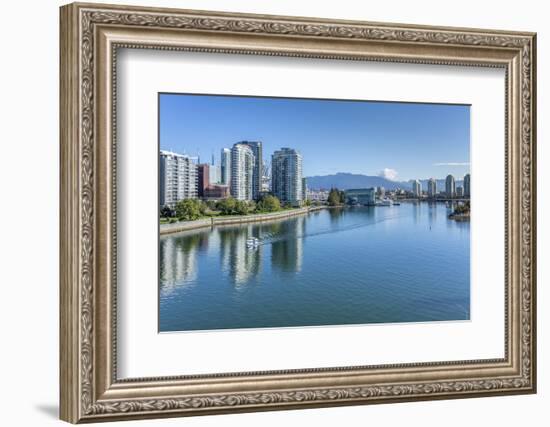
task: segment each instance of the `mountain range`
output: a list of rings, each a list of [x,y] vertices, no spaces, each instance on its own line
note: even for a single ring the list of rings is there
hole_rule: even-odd
[[[332,175],[326,175],[306,177],[307,185],[309,189],[315,190],[335,188],[343,190],[358,188],[383,187],[388,190],[394,190],[398,188],[403,189],[411,189],[413,180],[405,181],[393,181],[383,177],[358,174],[344,173],[340,172]],[[441,190],[445,188],[445,179],[436,179],[437,190]],[[427,190],[427,186],[428,178],[420,180],[423,190]],[[456,180],[456,187],[463,185],[463,180]]]

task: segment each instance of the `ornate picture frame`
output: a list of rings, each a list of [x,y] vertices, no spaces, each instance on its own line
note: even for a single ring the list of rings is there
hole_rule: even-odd
[[[269,410],[531,393],[536,391],[536,72],[536,35],[532,33],[360,22],[77,3],[61,7],[60,120],[61,149],[60,258],[60,351],[61,419],[72,423]],[[506,104],[505,207],[505,357],[501,359],[327,368],[119,380],[117,376],[116,203],[116,64],[118,48],[166,50],[405,63],[502,67],[506,74],[505,100]]]

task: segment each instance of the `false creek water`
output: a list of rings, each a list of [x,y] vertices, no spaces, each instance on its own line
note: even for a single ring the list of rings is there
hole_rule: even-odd
[[[273,222],[216,227],[160,236],[160,258],[159,327],[160,332],[200,330],[408,322],[467,320],[470,316],[470,223],[447,219],[450,207],[442,203],[409,202],[390,207],[361,207],[328,209]],[[257,247],[246,246],[250,236],[260,239]]]

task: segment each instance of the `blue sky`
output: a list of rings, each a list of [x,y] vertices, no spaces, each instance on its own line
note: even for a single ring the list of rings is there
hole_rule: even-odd
[[[321,175],[345,172],[385,176],[394,180],[422,179],[431,177],[442,178],[450,173],[459,179],[470,170],[470,106],[459,105],[324,100],[176,94],[160,94],[160,149],[195,155],[200,154],[202,162],[210,161],[213,152],[218,163],[221,149],[241,140],[261,140],[264,146],[264,159],[269,161],[272,153],[282,147],[293,147],[302,153],[304,176]]]

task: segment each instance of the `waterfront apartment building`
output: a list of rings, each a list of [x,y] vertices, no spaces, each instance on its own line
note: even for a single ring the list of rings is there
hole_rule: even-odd
[[[228,198],[230,194],[229,191],[229,187],[226,185],[219,184],[211,185],[204,190],[204,199],[217,200]]]
[[[470,197],[470,175],[469,173],[464,176],[463,188],[464,186],[464,196],[468,198]]]
[[[449,174],[446,178],[445,184],[445,188],[446,196],[450,198],[454,198],[456,195],[456,185],[454,176]]]
[[[302,178],[302,157],[300,153],[293,149],[284,147],[279,150],[275,151],[272,156],[271,169],[271,182],[273,194],[283,203],[287,203],[293,206],[298,206],[303,203]]]
[[[376,203],[376,196],[377,190],[375,186],[371,188],[353,189],[345,190],[345,195],[346,203],[354,205],[359,205],[374,206]]]
[[[229,196],[229,186],[227,185],[220,184],[220,168],[214,164],[197,164],[198,178],[198,196],[202,198],[217,199],[222,199]]]
[[[437,193],[437,184],[435,179],[434,178],[430,178],[428,181],[427,186],[427,193],[429,198],[434,198]]]
[[[220,164],[221,168],[220,172],[221,172],[220,182],[225,185],[230,186],[231,180],[231,149],[227,148],[222,148],[221,153],[221,160]]]
[[[326,202],[328,199],[329,191],[325,190],[309,190],[308,188],[307,193],[307,199],[308,199],[314,202]]]
[[[464,196],[464,188],[462,186],[458,186],[456,189],[456,196],[460,198]]]
[[[211,185],[214,184],[220,184],[221,182],[221,171],[219,166],[218,165],[210,164],[209,167],[209,181]]]
[[[211,162],[209,166],[209,181],[210,185],[219,184],[221,183],[221,167],[215,164],[215,158],[213,153],[212,156]]]
[[[262,186],[261,191],[263,193],[267,193],[270,191],[271,187],[271,165],[264,161],[263,168]]]
[[[159,156],[160,183],[159,184],[159,200],[160,206],[168,206],[173,209],[178,201],[184,199],[192,199],[197,198],[198,192],[198,181],[197,166],[189,156],[167,151],[161,150]]]
[[[233,197],[238,200],[253,200],[253,178],[254,174],[255,158],[253,150],[248,144],[240,143],[233,144],[231,151],[231,179],[230,192]]]
[[[253,153],[255,162],[254,164],[252,180],[252,199],[257,200],[260,198],[260,194],[262,190],[263,166],[263,150],[261,141],[242,141],[238,144],[244,144],[250,147]]]
[[[205,190],[209,187],[210,183],[210,164],[198,164],[197,167],[198,183],[198,187],[197,194],[200,198],[205,196]]]
[[[412,191],[415,197],[421,197],[422,195],[422,187],[420,182],[417,178],[417,180],[414,180],[412,186]]]

